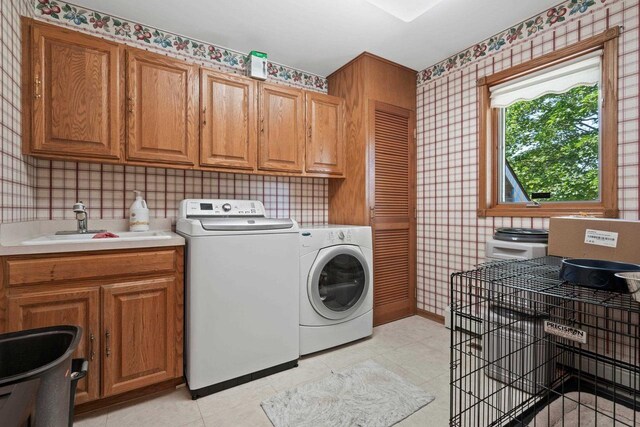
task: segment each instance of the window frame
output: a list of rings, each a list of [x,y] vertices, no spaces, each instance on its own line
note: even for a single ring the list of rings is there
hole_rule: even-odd
[[[602,33],[569,46],[479,79],[477,83],[479,116],[478,130],[479,150],[478,179],[478,206],[477,213],[479,217],[546,217],[563,215],[588,214],[600,217],[618,218],[617,163],[618,129],[618,40],[621,28],[617,26],[607,30]],[[500,203],[499,187],[499,144],[500,114],[498,108],[491,108],[490,88],[492,87],[575,58],[601,48],[603,52],[602,63],[600,121],[600,200],[588,202],[542,202],[537,207],[523,203]]]

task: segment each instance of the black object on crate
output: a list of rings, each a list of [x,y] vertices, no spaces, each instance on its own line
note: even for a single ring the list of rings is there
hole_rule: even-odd
[[[548,243],[548,230],[544,229],[520,228],[504,228],[496,228],[494,235],[494,239],[504,241],[527,243]]]
[[[563,259],[560,274],[560,279],[578,285],[603,290],[628,293],[628,288],[625,280],[614,275],[617,273],[635,271],[640,271],[640,265],[619,262],[589,259]]]
[[[11,427],[16,426],[71,426],[72,418],[72,382],[75,390],[71,356],[78,346],[82,332],[81,328],[76,326],[54,326],[9,333],[0,335],[0,390],[5,392],[0,398],[4,401],[0,408],[0,418],[3,426]],[[74,376],[78,379],[87,374],[85,369],[80,369],[81,373]]]

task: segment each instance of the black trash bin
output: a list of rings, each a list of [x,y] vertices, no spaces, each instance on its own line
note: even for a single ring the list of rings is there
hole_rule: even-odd
[[[82,332],[81,328],[76,326],[57,326],[0,334],[0,387],[10,395],[0,409],[0,418],[3,426],[67,427],[71,421],[70,403],[72,380],[72,355],[79,343]]]
[[[73,426],[75,393],[76,391],[78,381],[86,376],[88,371],[88,360],[81,358],[77,359],[73,359],[72,361],[71,384],[70,388],[69,411],[69,427]]]

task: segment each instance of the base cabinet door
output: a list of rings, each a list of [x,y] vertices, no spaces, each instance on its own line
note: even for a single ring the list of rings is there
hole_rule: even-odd
[[[100,347],[99,336],[100,321],[99,316],[99,304],[100,292],[98,288],[92,289],[66,289],[42,292],[27,293],[20,295],[11,295],[7,297],[7,331],[17,331],[27,329],[61,325],[78,325],[82,327],[82,337],[78,348],[74,354],[74,358],[81,357],[89,360],[89,366],[86,378],[79,381],[76,396],[76,404],[87,402],[99,398],[100,370],[100,365],[98,352]]]
[[[175,277],[165,277],[103,286],[103,397],[121,393],[176,377],[176,353],[175,342],[176,338]]]

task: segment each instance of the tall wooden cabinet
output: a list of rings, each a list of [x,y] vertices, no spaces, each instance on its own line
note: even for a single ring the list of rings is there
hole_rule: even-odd
[[[106,162],[120,159],[121,115],[121,88],[120,73],[122,49],[121,45],[72,31],[49,26],[26,27],[22,34],[26,45],[31,47],[22,53],[26,68],[31,70],[23,79],[23,104],[27,113],[23,115],[23,128],[27,144],[23,147],[25,152],[63,158],[70,156],[82,158],[96,158]]]
[[[416,159],[415,122],[416,100],[416,75],[415,71],[367,53],[364,53],[329,76],[329,93],[345,100],[347,136],[345,179],[340,181],[329,180],[329,223],[371,225],[373,232],[374,254],[374,324],[386,323],[415,313],[416,307]]]

